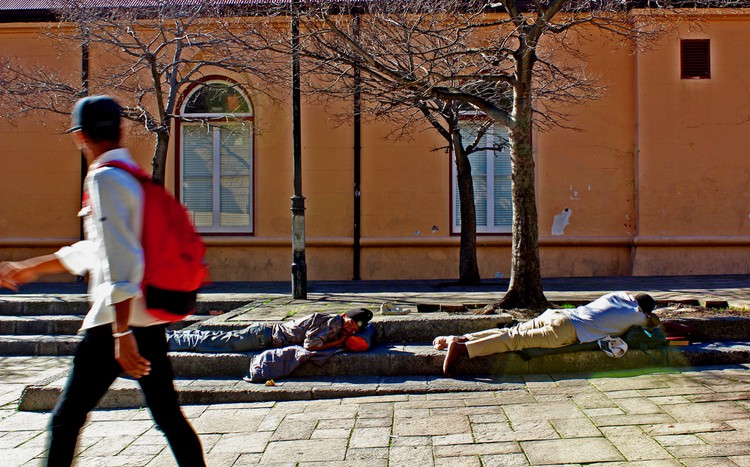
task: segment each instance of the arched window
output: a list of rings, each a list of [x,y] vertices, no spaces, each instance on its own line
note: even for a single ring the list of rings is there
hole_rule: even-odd
[[[180,113],[180,163],[179,168],[180,198],[190,214],[197,229],[204,233],[253,233],[253,109],[250,101],[236,84],[223,80],[210,80],[196,87],[188,94]]]

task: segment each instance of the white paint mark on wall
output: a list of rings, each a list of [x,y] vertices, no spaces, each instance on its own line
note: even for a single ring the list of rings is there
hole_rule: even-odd
[[[575,190],[574,189],[573,185],[570,185],[569,189],[571,193],[570,200],[575,200],[573,201],[580,199],[579,192]]]
[[[569,225],[569,219],[572,212],[567,206],[560,214],[554,216],[551,235],[555,235],[559,236],[564,235],[564,230],[567,225]]]

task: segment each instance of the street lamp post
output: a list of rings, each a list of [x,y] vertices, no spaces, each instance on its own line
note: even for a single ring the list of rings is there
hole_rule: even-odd
[[[294,194],[292,198],[292,246],[293,250],[292,267],[292,291],[294,299],[305,299],[307,295],[307,271],[305,253],[305,199],[302,195],[301,148],[301,125],[300,121],[301,111],[299,49],[299,0],[292,0],[291,4],[292,10],[291,36],[292,44],[292,112],[293,134],[293,164]]]

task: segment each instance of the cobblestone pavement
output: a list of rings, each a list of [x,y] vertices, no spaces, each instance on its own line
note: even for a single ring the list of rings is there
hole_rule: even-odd
[[[524,466],[529,465],[750,466],[750,364],[659,373],[585,376],[551,375],[519,376],[501,380],[493,391],[469,393],[436,393],[319,400],[184,406],[184,410],[201,437],[209,466],[410,466]],[[24,385],[58,374],[70,366],[70,357],[0,357],[0,452],[4,466],[39,466],[44,458],[49,413],[17,412],[17,403]],[[165,439],[154,425],[147,410],[94,410],[80,438],[77,466],[175,466]],[[659,299],[725,299],[733,306],[750,306],[750,276],[689,276],[665,278],[589,278],[544,280],[548,300],[588,300],[613,290],[647,291]],[[363,301],[412,303],[492,300],[508,285],[501,280],[476,288],[462,288],[426,282],[379,283],[353,282],[311,283],[308,300],[298,305],[329,307]],[[220,283],[207,288],[206,294],[257,297],[289,294],[289,283]],[[29,286],[23,294],[83,294],[82,284],[38,285]]]
[[[641,375],[600,375],[592,378],[573,375],[533,375],[500,383],[493,392],[379,396],[311,401],[275,402],[184,406],[184,410],[200,435],[209,466],[411,466],[508,466],[549,465],[750,466],[750,364]],[[77,466],[174,466],[174,461],[162,434],[155,428],[147,410],[94,410],[80,438]],[[36,357],[8,357],[0,359],[0,449],[5,466],[39,466],[44,458],[49,413],[16,412],[15,405],[23,384],[68,367],[70,358]]]

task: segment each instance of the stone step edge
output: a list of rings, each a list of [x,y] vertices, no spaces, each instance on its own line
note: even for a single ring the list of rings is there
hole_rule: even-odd
[[[174,381],[181,405],[198,405],[315,400],[359,397],[471,392],[498,392],[522,389],[528,379],[534,379],[532,374],[527,379],[515,374],[495,377],[463,377],[456,379],[439,376],[373,377],[288,378],[271,386],[221,378],[199,380],[178,378]],[[18,411],[45,412],[53,409],[63,388],[65,373],[55,379],[26,386],[19,401]],[[98,405],[96,409],[120,409],[145,407],[145,400],[135,381],[119,378]],[[669,373],[702,369],[733,367],[739,369],[746,369],[748,365],[736,364],[719,366],[713,365],[682,367],[647,367],[630,370],[627,374],[631,376],[659,373]],[[580,372],[569,376],[583,378],[594,377],[594,373]],[[736,395],[726,394],[724,400],[731,401]],[[713,395],[712,401],[720,400],[723,394]],[[596,377],[608,377],[608,373],[596,373]],[[624,375],[621,371],[611,374],[620,377]]]
[[[672,369],[713,365],[737,365],[750,363],[750,343],[743,342],[732,345],[707,345],[702,347],[630,352],[620,359],[613,359],[598,351],[552,354],[524,360],[516,354],[503,354],[460,361],[455,374],[462,375],[459,380],[445,379],[440,370],[445,353],[435,351],[422,354],[400,355],[394,363],[388,355],[372,356],[368,359],[361,359],[355,354],[348,354],[349,365],[334,365],[326,371],[334,370],[333,374],[316,374],[317,369],[324,368],[308,363],[303,365],[288,378],[279,378],[278,387],[287,387],[290,391],[262,390],[263,385],[246,383],[241,379],[246,372],[250,356],[242,355],[232,358],[236,374],[206,375],[187,375],[176,367],[178,386],[184,394],[183,402],[193,404],[233,402],[248,402],[284,398],[303,398],[343,397],[341,393],[348,395],[362,395],[385,394],[386,389],[393,386],[373,386],[373,379],[390,383],[400,381],[409,387],[398,390],[408,391],[468,390],[455,381],[465,380],[465,375],[480,375],[469,379],[474,385],[478,381],[511,383],[521,381],[522,375],[545,374],[570,375],[593,374],[612,374],[619,375],[643,371],[668,371]],[[20,406],[27,410],[50,410],[62,389],[66,373],[29,385],[24,389]],[[104,407],[135,406],[134,397],[140,397],[135,381],[120,378]],[[339,386],[321,385],[320,381],[354,381],[344,390]],[[422,381],[434,381],[429,385],[418,388]],[[131,391],[120,391],[118,386],[131,387]],[[301,388],[295,386],[294,381],[303,381]],[[390,373],[384,370],[381,365],[390,366]],[[361,371],[363,367],[376,374]],[[351,362],[357,363],[359,367],[351,366]]]

